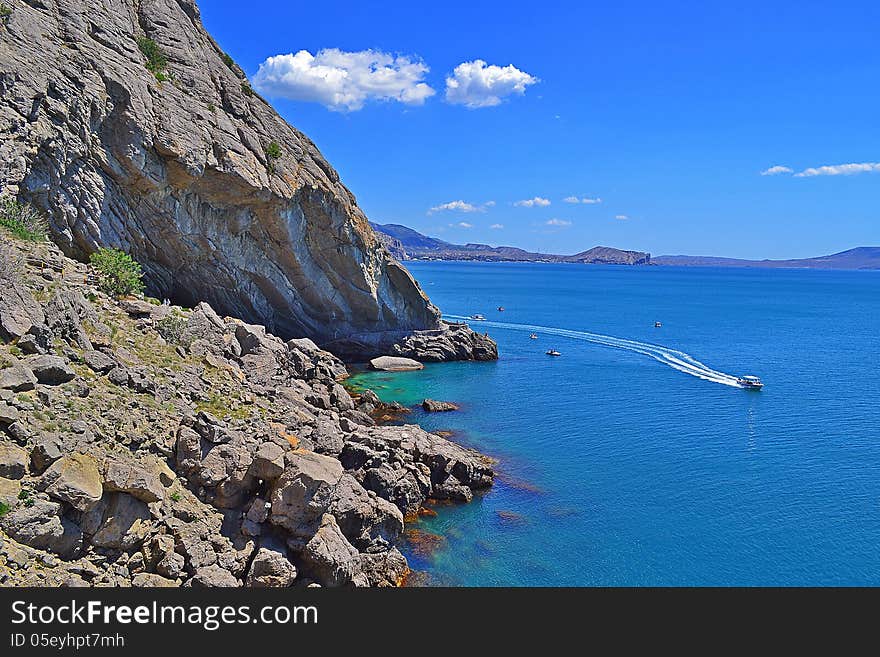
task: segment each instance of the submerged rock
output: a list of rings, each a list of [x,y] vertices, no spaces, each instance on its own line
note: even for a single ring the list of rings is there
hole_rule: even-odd
[[[448,412],[458,410],[459,406],[451,402],[441,401],[430,399],[425,399],[422,403],[422,408],[427,412]]]

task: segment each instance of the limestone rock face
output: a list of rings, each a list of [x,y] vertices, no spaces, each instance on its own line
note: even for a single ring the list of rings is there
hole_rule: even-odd
[[[382,246],[349,190],[310,140],[286,122],[252,90],[239,66],[225,64],[222,51],[205,30],[193,0],[45,0],[32,3],[17,2],[0,35],[0,189],[38,207],[48,215],[53,238],[67,254],[81,259],[102,246],[121,247],[144,265],[149,294],[191,305],[203,299],[222,312],[259,323],[285,338],[306,336],[347,353],[378,353],[416,330],[438,329],[439,314],[410,275]],[[3,313],[2,334],[15,337],[43,320],[23,308],[14,315]],[[160,82],[148,69],[137,39],[154,40],[168,60]]]

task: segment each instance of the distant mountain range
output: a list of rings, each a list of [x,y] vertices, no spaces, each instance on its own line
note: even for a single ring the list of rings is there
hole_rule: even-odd
[[[684,255],[666,256],[659,256],[651,260],[652,264],[663,265],[690,266],[713,266],[767,268],[801,268],[824,269],[880,269],[880,247],[858,247],[834,254],[802,259],[778,260],[749,260],[708,256],[688,256]]]
[[[451,243],[424,235],[408,227],[396,224],[371,224],[389,251],[400,260],[462,260],[573,263],[643,265],[652,263],[650,253],[623,250],[599,246],[571,256],[529,252],[515,247],[505,246],[494,247],[486,244],[472,243],[461,245]]]
[[[424,235],[408,227],[397,224],[371,224],[386,247],[398,260],[464,260],[637,265],[712,266],[768,268],[861,269],[880,269],[880,247],[859,247],[831,255],[802,259],[780,260],[749,260],[709,256],[697,256],[677,255],[652,257],[649,253],[600,246],[572,255],[562,255],[530,252],[516,247],[504,246],[495,247],[480,243],[455,244]]]

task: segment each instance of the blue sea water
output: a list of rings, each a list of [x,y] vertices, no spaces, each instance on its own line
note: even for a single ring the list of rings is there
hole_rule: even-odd
[[[436,551],[408,548],[409,561],[438,584],[466,585],[879,585],[880,573],[880,272],[416,262],[407,265],[431,298],[448,315],[484,314],[490,322],[471,324],[498,340],[501,357],[497,362],[429,365],[421,372],[359,374],[353,383],[373,388],[382,398],[413,405],[428,397],[459,402],[462,410],[438,415],[414,411],[409,419],[429,428],[454,430],[456,440],[498,458],[496,486],[470,504],[439,506],[437,517],[420,519],[413,528],[444,537]],[[723,374],[761,375],[766,385],[760,393],[726,385]],[[716,373],[701,379],[672,366],[689,360],[670,351],[680,350]],[[634,341],[610,346],[582,332]],[[570,334],[500,324],[568,329]],[[544,354],[551,346],[563,354],[557,359]]]

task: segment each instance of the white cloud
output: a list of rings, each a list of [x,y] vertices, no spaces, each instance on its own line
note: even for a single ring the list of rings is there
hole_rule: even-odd
[[[428,214],[432,214],[436,212],[447,211],[470,213],[480,211],[479,207],[470,203],[460,200],[450,201],[433,207],[428,210]]]
[[[461,228],[468,229],[473,228],[473,225],[467,222],[460,222],[456,225]]]
[[[545,207],[551,205],[551,200],[537,196],[531,199],[515,201],[513,205],[519,207]]]
[[[497,230],[503,229],[504,225],[499,223],[495,223],[490,226],[490,229]]]
[[[602,202],[602,198],[596,198],[584,197],[580,198],[576,196],[570,196],[563,198],[564,202],[571,204],[598,204]]]
[[[572,225],[571,221],[555,218],[554,218],[547,221],[546,224],[547,226],[560,227],[568,227]]]
[[[496,204],[497,203],[493,200],[491,200],[483,204],[483,207],[490,208],[490,207],[494,207]]]
[[[792,169],[786,166],[775,165],[761,172],[761,176],[771,176],[789,173],[793,173]]]
[[[808,168],[801,172],[795,174],[795,177],[835,176],[838,175],[852,175],[870,172],[880,172],[880,163],[852,163],[836,165],[828,165],[812,168]]]
[[[318,103],[334,111],[354,111],[362,109],[368,100],[394,101],[409,105],[420,105],[437,92],[422,80],[430,68],[419,59],[403,55],[395,55],[373,50],[347,52],[332,48],[319,50],[315,56],[306,50],[269,57],[262,63],[253,79],[254,88],[265,95]]]
[[[619,214],[614,217],[617,220],[625,221],[629,219],[630,218],[626,215],[622,214]]]
[[[453,104],[460,104],[472,109],[499,105],[504,97],[514,94],[524,95],[527,86],[537,83],[539,79],[511,65],[503,67],[495,65],[488,65],[484,60],[477,60],[462,63],[455,67],[453,74],[446,77],[446,100]]]

